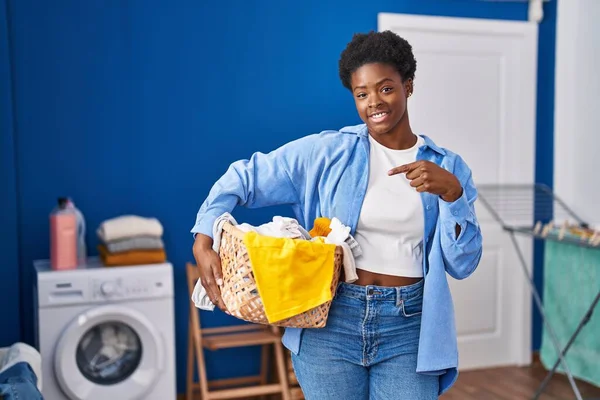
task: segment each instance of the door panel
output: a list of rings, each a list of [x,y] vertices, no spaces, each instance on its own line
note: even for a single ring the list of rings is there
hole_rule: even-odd
[[[536,23],[390,14],[379,14],[379,31],[392,30],[411,42],[417,61],[415,90],[408,107],[412,127],[416,132],[428,135],[438,144],[460,154],[471,167],[475,184],[533,183],[535,162],[535,115],[537,28]],[[461,369],[528,363],[530,358],[531,302],[525,279],[511,241],[479,201],[476,207],[484,239],[483,255],[477,271],[466,280],[457,281],[449,277],[455,306]],[[531,241],[521,240],[526,259],[532,258]]]

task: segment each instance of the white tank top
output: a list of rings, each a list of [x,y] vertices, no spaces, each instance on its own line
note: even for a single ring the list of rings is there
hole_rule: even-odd
[[[417,142],[413,147],[403,150],[395,150],[385,147],[376,141],[369,134],[370,148],[369,173],[368,186],[357,225],[355,236],[363,251],[363,256],[356,258],[356,267],[360,269],[382,274],[409,277],[423,277],[422,260],[422,240],[424,233],[424,216],[420,194],[412,186],[404,174],[389,176],[388,172],[391,168],[416,161],[417,150],[424,144],[424,139],[419,136]]]

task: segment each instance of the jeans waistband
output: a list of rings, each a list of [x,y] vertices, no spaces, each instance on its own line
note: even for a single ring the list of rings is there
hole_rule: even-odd
[[[396,287],[388,287],[372,285],[362,286],[347,283],[343,282],[338,285],[337,292],[337,296],[344,296],[364,300],[392,301],[396,302],[400,300],[407,300],[422,295],[424,284],[424,280],[422,279],[418,282],[411,285]]]

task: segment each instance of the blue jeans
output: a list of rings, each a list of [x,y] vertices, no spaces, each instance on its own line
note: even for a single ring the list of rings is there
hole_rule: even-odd
[[[24,362],[18,362],[0,374],[0,398],[4,400],[42,400],[43,398],[36,385],[37,383],[37,378],[29,365]]]
[[[321,329],[304,329],[299,354],[292,354],[292,361],[297,378],[307,400],[392,400],[396,399],[429,400],[438,398],[439,382],[437,376],[417,374],[416,369],[423,296],[423,280],[413,285],[393,288],[374,286],[360,286],[342,283],[338,287],[337,293],[332,303],[326,327]]]

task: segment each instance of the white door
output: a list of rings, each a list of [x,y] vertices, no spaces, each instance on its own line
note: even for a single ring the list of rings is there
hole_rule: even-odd
[[[536,70],[537,62],[537,27],[536,23],[388,14],[380,14],[378,30],[392,30],[411,42],[417,61],[414,96],[408,101],[411,124],[415,132],[427,134],[440,145],[459,153],[471,167],[476,184],[534,183]],[[483,256],[477,271],[466,280],[457,281],[449,277],[456,310],[456,322],[459,338],[459,367],[463,369],[529,363],[531,354],[531,296],[515,252],[508,237],[479,201],[477,208],[484,238]],[[531,242],[523,238],[522,247],[527,260],[531,260]]]
[[[72,400],[141,399],[147,398],[163,369],[164,357],[163,344],[160,335],[153,324],[142,314],[134,309],[123,306],[107,305],[91,309],[75,317],[65,329],[63,334],[58,342],[54,356],[54,369],[58,383],[65,394]]]

